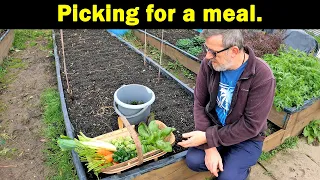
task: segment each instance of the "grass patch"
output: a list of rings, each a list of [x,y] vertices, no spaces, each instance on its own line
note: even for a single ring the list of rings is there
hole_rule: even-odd
[[[69,180],[74,179],[78,179],[72,161],[71,151],[61,151],[61,150],[57,143],[57,139],[59,138],[60,134],[65,134],[65,127],[61,107],[59,95],[57,89],[50,88],[46,90],[41,94],[41,103],[43,110],[43,119],[45,126],[43,133],[43,135],[46,139],[45,148],[44,152],[46,159],[46,163],[53,172],[47,179],[58,180],[63,180],[67,179]]]
[[[51,30],[14,30],[15,34],[15,36],[13,44],[13,48],[16,49],[23,50],[27,48],[29,44],[30,47],[34,46],[38,44],[34,41],[37,40],[39,38],[44,38],[46,39],[48,43],[46,46],[47,49],[53,49],[53,44],[51,35]]]
[[[8,73],[10,70],[11,69],[22,69],[26,67],[26,63],[24,63],[21,59],[9,57],[6,57],[3,62],[0,66],[0,90],[6,88],[7,84],[11,82],[15,79],[15,75],[17,74],[11,74],[9,77]]]
[[[268,152],[262,152],[262,153],[258,161],[266,161],[275,156],[278,152],[282,151],[286,151],[287,149],[291,149],[295,147],[297,144],[299,139],[298,136],[293,136],[295,137],[290,137],[285,140],[285,142],[273,150],[272,150]]]

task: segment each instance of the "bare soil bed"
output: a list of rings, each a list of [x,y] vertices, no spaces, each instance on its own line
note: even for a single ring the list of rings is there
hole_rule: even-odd
[[[172,45],[176,45],[177,40],[187,38],[192,38],[197,35],[199,35],[199,33],[192,29],[163,29],[164,31],[163,36],[164,40],[165,40],[172,44]],[[162,35],[162,29],[147,29],[147,33],[149,33],[161,39]]]
[[[149,65],[144,66],[142,57],[117,39],[104,30],[82,30],[64,30],[64,45],[69,84],[72,91],[72,95],[68,95],[65,74],[61,72],[69,117],[77,135],[81,131],[89,137],[94,137],[118,129],[117,120],[117,115],[113,109],[113,94],[121,85],[135,83],[144,85],[152,89],[156,95],[156,99],[150,110],[155,113],[155,118],[162,121],[167,125],[177,129],[174,133],[176,136],[176,142],[182,141],[180,138],[182,133],[194,130],[193,115],[193,102],[192,97],[185,92],[175,81],[162,77],[158,83],[158,70]],[[60,36],[60,31],[55,30],[56,40],[58,48],[62,72],[64,70]],[[181,152],[185,150],[179,146],[175,145],[172,152],[165,155],[164,157]],[[93,174],[89,172],[88,178],[96,178]],[[101,174],[102,178],[108,176]]]

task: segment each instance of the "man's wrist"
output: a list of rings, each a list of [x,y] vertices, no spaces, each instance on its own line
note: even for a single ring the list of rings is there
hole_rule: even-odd
[[[217,150],[216,147],[212,147],[204,150],[206,151],[204,152],[208,152]]]

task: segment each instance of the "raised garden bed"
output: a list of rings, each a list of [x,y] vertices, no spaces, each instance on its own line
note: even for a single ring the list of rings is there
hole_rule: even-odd
[[[271,111],[268,118],[271,122],[281,128],[277,136],[278,139],[276,144],[265,149],[269,150],[281,144],[286,138],[300,134],[305,126],[311,121],[315,119],[320,118],[319,111],[320,107],[319,106],[319,98],[314,98],[312,99],[304,101],[303,105],[296,107],[288,108],[290,107],[285,107],[280,110],[274,106]],[[178,38],[173,38],[178,34],[175,30],[169,31],[166,29],[167,32],[172,32],[172,34],[164,36],[163,53],[172,59],[177,61],[186,68],[192,71],[196,74],[199,68],[201,59],[191,55],[191,54],[184,50],[169,42],[170,39],[175,39],[175,41],[170,41],[175,44],[178,40]],[[158,30],[155,32],[147,30],[146,36],[148,45],[152,46],[160,50],[161,44],[161,30]],[[269,40],[270,44],[267,48],[255,49],[257,55],[263,55],[266,51],[274,53],[273,50],[276,48],[272,45],[277,43],[278,40],[275,38],[270,41]],[[195,35],[200,34],[195,30],[187,30],[189,31],[180,31],[179,36],[190,38]],[[134,35],[140,40],[140,43],[144,43],[145,32],[142,30],[132,30]],[[264,41],[265,40],[263,36],[260,36],[261,40]],[[185,35],[181,35],[181,32],[188,33]],[[249,39],[253,38],[247,34]],[[252,42],[250,45],[255,46]],[[195,33],[189,33],[193,31]],[[165,38],[171,38],[168,40]],[[149,34],[151,33],[155,35]],[[144,50],[140,48],[142,51]]]
[[[13,42],[14,38],[14,31],[9,29],[0,29],[0,65],[3,61],[3,60],[8,54]]]
[[[192,29],[163,29],[164,31],[163,35],[165,40],[169,42],[171,44],[175,45],[179,39],[192,38],[200,33]],[[146,29],[147,33],[151,34],[157,37],[162,37],[162,29]],[[145,30],[143,29],[142,29],[143,31]]]
[[[130,44],[119,37],[110,36],[105,30],[69,30],[64,32],[65,53],[69,84],[72,91],[72,95],[68,94],[64,71],[59,31],[53,34],[54,39],[57,44],[55,47],[55,55],[59,87],[67,129],[67,133],[71,138],[80,131],[91,137],[97,136],[118,129],[117,122],[117,116],[110,107],[112,103],[114,91],[123,84],[137,83],[145,85],[155,91],[156,96],[156,100],[152,107],[152,111],[155,112],[156,118],[164,122],[169,126],[175,127],[178,129],[175,133],[178,143],[181,133],[190,131],[194,129],[192,113],[193,99],[192,101],[193,90],[149,57],[146,56],[147,66],[143,66],[143,51],[133,47]],[[204,177],[202,173],[199,174],[186,170],[183,161],[186,151],[179,146],[173,146],[174,151],[165,155],[155,162],[148,162],[117,175],[107,175],[101,174],[101,178],[106,179],[130,179],[136,177],[148,177],[161,175],[169,169],[180,172],[178,177]],[[289,131],[278,127],[269,122],[269,131],[263,147],[265,152],[270,150],[281,144],[283,138]],[[79,161],[76,154],[73,151],[73,157],[80,179],[93,179],[96,177],[91,173],[85,173],[87,169]],[[160,82],[158,80],[159,67],[162,74]],[[315,111],[320,108],[319,105],[314,107]],[[182,169],[187,171],[184,173],[179,171]],[[296,117],[303,117],[304,113],[300,115]]]
[[[143,57],[138,54],[115,37],[112,36],[104,30],[64,30],[64,45],[66,69],[68,77],[69,87],[73,94],[67,92],[68,87],[64,71],[61,43],[59,30],[54,32],[55,39],[57,46],[56,53],[56,62],[58,58],[57,70],[62,80],[63,93],[65,98],[61,100],[66,102],[66,114],[75,132],[69,134],[75,136],[81,131],[86,135],[90,137],[95,137],[112,131],[118,129],[117,120],[117,116],[112,107],[113,101],[113,94],[121,85],[135,83],[144,85],[150,88],[155,92],[156,99],[153,105],[152,103],[151,111],[155,113],[155,118],[162,121],[168,126],[174,127],[178,130],[174,132],[176,136],[176,142],[181,141],[181,133],[188,132],[194,129],[193,118],[193,104],[192,95],[188,94],[178,82],[163,75],[158,83],[158,69],[150,65],[144,66]],[[160,160],[167,157],[171,157],[184,151],[184,149],[174,144],[173,151],[158,159]],[[96,177],[91,173],[86,173],[88,179],[93,179]],[[101,174],[101,178],[112,177],[109,175]],[[141,166],[142,168],[151,163],[146,163]],[[124,171],[120,176],[122,177],[126,175]]]

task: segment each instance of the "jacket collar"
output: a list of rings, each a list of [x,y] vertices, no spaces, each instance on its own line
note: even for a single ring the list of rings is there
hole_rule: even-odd
[[[244,48],[245,52],[249,54],[249,56],[248,60],[247,65],[242,74],[240,77],[240,79],[247,79],[251,77],[249,76],[253,76],[255,74],[256,58],[254,51],[250,47],[246,46]],[[207,64],[210,68],[212,71],[216,72],[213,68],[211,61],[212,60],[203,59],[207,61],[208,61]]]

